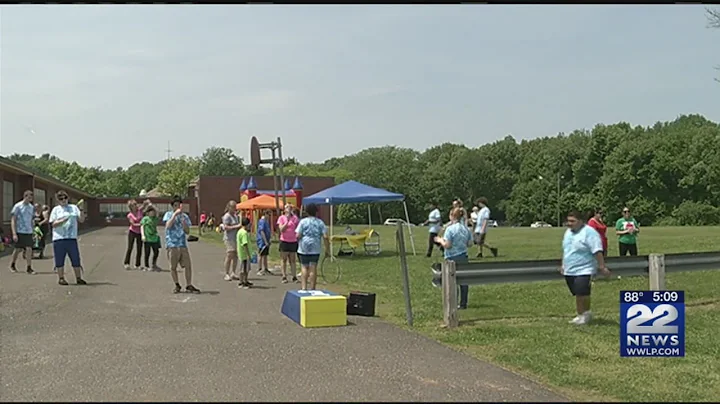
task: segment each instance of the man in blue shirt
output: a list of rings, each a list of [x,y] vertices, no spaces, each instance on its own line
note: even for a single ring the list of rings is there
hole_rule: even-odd
[[[586,226],[581,215],[574,211],[567,215],[567,228],[562,241],[563,250],[562,265],[560,271],[564,275],[568,287],[571,293],[576,299],[576,308],[577,316],[570,321],[571,324],[580,325],[586,324],[591,321],[590,301],[592,276],[599,270],[604,276],[609,276],[610,272],[605,266],[602,241],[599,234],[591,226]]]
[[[29,274],[34,274],[32,267],[32,247],[34,243],[33,239],[35,207],[33,203],[33,192],[27,189],[23,194],[23,199],[15,204],[11,210],[11,227],[13,243],[15,248],[12,257],[10,268],[11,272],[17,272],[16,263],[18,256],[24,252],[27,266],[25,271]]]
[[[179,293],[181,290],[177,270],[178,265],[181,265],[184,269],[186,281],[185,291],[189,293],[200,293],[200,291],[192,285],[192,267],[191,260],[187,244],[187,235],[189,234],[191,222],[189,216],[182,211],[182,199],[178,196],[174,196],[172,203],[172,212],[165,224],[166,230],[165,236],[166,240],[166,246],[170,263],[170,270],[173,281],[175,284],[174,293]]]
[[[265,211],[258,222],[257,226],[256,239],[259,254],[258,265],[259,265],[257,275],[266,275],[273,274],[269,271],[268,264],[268,256],[270,251],[271,237],[271,229],[269,219],[269,212]]]

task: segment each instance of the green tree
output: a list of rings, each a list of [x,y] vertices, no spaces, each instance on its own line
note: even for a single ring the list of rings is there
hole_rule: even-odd
[[[247,174],[247,170],[241,157],[237,156],[231,149],[222,147],[210,147],[204,152],[199,161],[200,167],[200,175],[207,176],[243,176]]]
[[[166,160],[158,177],[158,187],[161,192],[166,195],[179,195],[183,197],[187,196],[188,185],[198,176],[200,165],[200,161],[196,158],[182,156],[178,158]]]

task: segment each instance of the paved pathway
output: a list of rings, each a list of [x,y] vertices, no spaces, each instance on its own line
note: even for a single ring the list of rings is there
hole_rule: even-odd
[[[58,287],[50,259],[36,262],[37,275],[13,274],[7,270],[9,257],[0,258],[0,401],[424,401],[561,401],[565,399],[530,381],[447,348],[431,340],[375,319],[353,319],[354,325],[339,328],[304,329],[278,313],[284,291],[295,286],[280,284],[279,276],[253,279],[258,288],[240,291],[234,283],[222,281],[222,247],[201,242],[191,244],[196,284],[204,293],[200,295],[173,294],[169,273],[146,273],[124,270],[121,265],[125,244],[123,228],[107,228],[80,236],[88,287],[71,286]],[[161,250],[161,266],[167,266]]]

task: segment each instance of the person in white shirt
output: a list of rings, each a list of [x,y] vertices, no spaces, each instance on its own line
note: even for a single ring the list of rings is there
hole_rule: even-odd
[[[473,229],[477,224],[479,208],[477,206],[473,206],[472,211],[470,216],[470,220],[467,226]]]
[[[474,241],[478,248],[478,252],[477,257],[483,257],[483,247],[488,248],[495,258],[498,254],[498,249],[489,245],[485,241],[490,219],[490,210],[487,206],[488,202],[485,197],[480,197],[476,202],[478,207],[480,207],[477,217],[474,232]]]
[[[444,250],[441,244],[435,241],[435,239],[439,234],[442,228],[442,217],[437,202],[432,203],[433,210],[429,213],[428,218],[422,225],[429,225],[429,231],[428,248],[426,256],[431,258],[432,254],[433,246],[436,244],[442,253]]]

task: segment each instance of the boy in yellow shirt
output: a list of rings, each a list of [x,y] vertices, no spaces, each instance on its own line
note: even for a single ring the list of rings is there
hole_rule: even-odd
[[[237,237],[237,251],[241,269],[239,278],[241,279],[237,287],[244,289],[249,289],[253,284],[248,280],[248,276],[250,268],[250,252],[249,233],[248,231],[250,223],[249,219],[245,217],[242,220],[242,227],[238,230]]]

